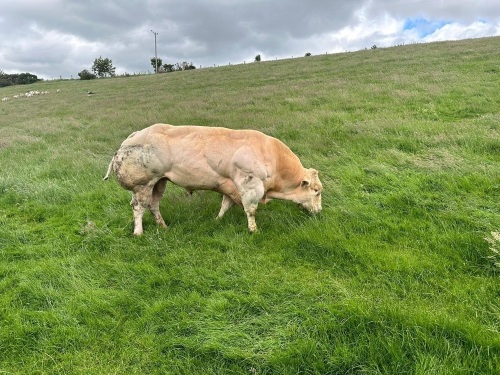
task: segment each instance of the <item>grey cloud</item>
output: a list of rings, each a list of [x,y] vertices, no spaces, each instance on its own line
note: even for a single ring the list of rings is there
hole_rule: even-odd
[[[3,3],[0,18],[0,69],[7,71],[27,71],[47,77],[74,76],[85,67],[89,68],[95,58],[101,55],[110,58],[121,71],[134,72],[152,70],[149,59],[154,53],[152,29],[158,33],[158,52],[163,61],[172,63],[186,61],[205,66],[249,61],[259,52],[268,57],[286,57],[302,55],[306,52],[319,53],[334,50],[349,50],[404,38],[404,35],[384,35],[380,32],[366,32],[352,38],[335,37],[345,27],[358,25],[367,29],[381,27],[374,24],[385,15],[400,20],[423,17],[431,19],[461,22],[465,24],[479,20],[490,22],[491,29],[484,31],[491,34],[500,33],[500,11],[496,0],[458,0],[454,2],[419,0],[313,0],[305,1],[269,0],[65,0],[17,0]],[[366,22],[360,22],[360,14],[366,18]]]

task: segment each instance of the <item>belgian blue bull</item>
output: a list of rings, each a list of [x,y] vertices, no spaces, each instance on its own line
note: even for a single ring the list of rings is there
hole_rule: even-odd
[[[220,127],[176,126],[164,124],[156,124],[131,134],[121,145],[109,164],[105,180],[114,172],[118,181],[122,187],[132,192],[132,205],[134,221],[134,235],[141,235],[143,231],[142,218],[147,208],[152,212],[158,225],[167,227],[158,207],[168,181],[191,191],[198,190],[211,190],[223,194],[222,204],[217,218],[221,218],[229,208],[235,204],[242,206],[247,216],[249,232],[257,231],[255,216],[259,202],[266,203],[273,198],[293,201],[312,213],[321,212],[321,202],[322,186],[316,170],[304,168],[299,159],[284,143],[277,139],[254,130],[234,130]]]

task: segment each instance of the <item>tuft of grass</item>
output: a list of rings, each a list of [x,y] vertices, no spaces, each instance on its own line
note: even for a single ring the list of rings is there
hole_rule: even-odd
[[[87,81],[46,81],[32,85],[33,89],[50,91],[50,95],[12,100],[0,104],[0,373],[139,374],[355,374],[494,374],[500,371],[498,252],[497,231],[500,226],[499,130],[500,37],[452,42],[425,44],[147,76]],[[257,210],[258,234],[247,233],[245,213],[235,206],[220,220],[215,220],[222,198],[213,192],[197,192],[191,196],[170,183],[160,207],[169,229],[158,228],[151,215],[145,215],[143,237],[133,238],[130,195],[113,181],[101,181],[113,153],[131,132],[158,122],[257,129],[283,140],[301,159],[304,166],[318,168],[324,187],[323,212],[313,218],[288,202],[272,201]],[[19,87],[0,88],[3,97],[18,94]],[[97,93],[88,98],[87,89]]]

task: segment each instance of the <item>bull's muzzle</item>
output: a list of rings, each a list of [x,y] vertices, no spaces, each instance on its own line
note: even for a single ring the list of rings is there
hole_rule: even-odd
[[[310,209],[309,212],[314,215],[316,215],[320,213],[322,209],[321,205],[320,207]]]
[[[320,213],[322,209],[321,205],[317,206],[313,206],[307,205],[299,204],[299,208],[300,207],[305,210],[309,213],[315,215]]]

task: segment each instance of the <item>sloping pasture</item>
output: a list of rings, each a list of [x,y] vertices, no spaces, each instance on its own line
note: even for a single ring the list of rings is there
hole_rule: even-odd
[[[0,89],[0,96],[11,99],[0,103],[0,374],[490,374],[500,373],[500,274],[489,237],[500,230],[500,38],[483,39],[388,48],[155,75],[84,81],[51,81]],[[307,167],[318,168],[324,187],[322,214],[313,218],[289,202],[273,201],[258,208],[259,233],[248,234],[243,210],[234,206],[221,221],[214,220],[222,198],[214,192],[199,192],[190,197],[181,189],[169,184],[160,209],[170,229],[157,228],[151,215],[145,214],[145,234],[134,239],[129,194],[113,180],[101,181],[111,157],[127,134],[157,122],[258,129],[287,143]],[[50,91],[44,95],[12,99],[26,90]]]

